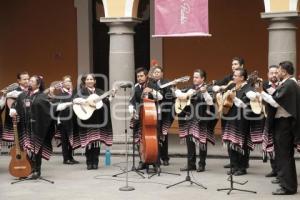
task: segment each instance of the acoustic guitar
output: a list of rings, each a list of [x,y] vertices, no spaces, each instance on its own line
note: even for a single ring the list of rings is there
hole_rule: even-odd
[[[9,172],[12,176],[20,178],[23,177],[27,177],[31,174],[32,170],[32,168],[26,152],[22,151],[19,144],[19,139],[17,129],[17,116],[13,117],[13,128],[15,140],[15,145],[11,148],[10,152],[11,160],[9,166]]]
[[[249,77],[247,81],[249,83],[253,86],[255,87],[256,92],[257,92],[261,93],[263,90],[262,86],[263,82],[263,79],[259,77],[258,71],[254,71],[247,77]],[[265,107],[261,97],[257,97],[254,99],[250,100],[250,105],[251,109],[253,112],[254,113],[260,115],[258,114],[264,113],[266,116]]]
[[[193,96],[199,92],[201,88],[206,87],[212,86],[213,84],[214,83],[209,83],[204,85],[199,88],[195,89],[190,89],[185,93],[186,97],[186,99],[184,99],[176,98],[175,105],[175,110],[176,114],[178,114],[182,112],[187,105],[188,107],[191,103],[191,100],[192,96]]]
[[[113,89],[107,92],[106,92],[100,96],[96,94],[91,94],[88,98],[84,99],[85,98],[80,98],[82,103],[73,103],[73,109],[78,118],[82,120],[86,120],[90,118],[95,110],[96,110],[96,103],[100,101],[110,95],[114,95],[116,93],[116,89]]]

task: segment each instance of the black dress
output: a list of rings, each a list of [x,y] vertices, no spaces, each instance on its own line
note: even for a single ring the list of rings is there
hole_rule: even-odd
[[[103,107],[97,110],[95,110],[90,118],[86,120],[78,120],[78,130],[80,139],[81,147],[85,147],[86,151],[86,161],[88,168],[93,167],[91,168],[97,169],[98,168],[100,149],[100,144],[103,143],[108,146],[112,145],[113,136],[111,119],[110,110],[110,103],[107,97],[101,101],[103,101]],[[85,87],[80,90],[81,97],[86,98],[94,92]],[[94,93],[100,96],[104,92],[101,90],[96,88]],[[78,96],[79,92],[77,95]]]
[[[17,126],[21,147],[25,150],[30,151],[33,155],[33,159],[31,159],[35,162],[33,165],[35,171],[40,173],[41,165],[41,159],[42,157],[47,160],[49,160],[52,153],[52,148],[51,141],[53,137],[53,132],[51,131],[52,119],[50,113],[50,103],[47,96],[43,93],[39,92],[30,95],[26,92],[21,93],[16,101],[15,108],[18,114],[18,122]]]

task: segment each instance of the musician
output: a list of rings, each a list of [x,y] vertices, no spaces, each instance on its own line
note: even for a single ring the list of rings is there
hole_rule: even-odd
[[[110,111],[110,102],[108,98],[104,98],[104,99],[100,101],[96,101],[96,99],[92,102],[86,102],[86,98],[93,94],[102,95],[103,91],[95,87],[96,83],[95,75],[91,74],[86,74],[81,78],[82,83],[81,88],[79,88],[77,92],[76,97],[72,102],[78,104],[87,103],[92,106],[97,107],[90,118],[86,120],[78,120],[80,141],[81,143],[81,147],[85,147],[85,154],[86,158],[87,170],[98,169],[100,149],[100,144],[103,143],[107,146],[111,146],[113,136],[111,120]]]
[[[262,92],[262,98],[271,105],[275,110],[274,114],[272,111],[274,119],[274,127],[272,131],[274,131],[276,148],[276,158],[277,176],[279,179],[280,184],[280,188],[271,194],[276,195],[282,195],[295,194],[297,191],[297,185],[298,187],[296,169],[294,155],[294,146],[300,144],[300,119],[299,115],[300,111],[299,103],[300,99],[300,89],[293,77],[294,72],[294,68],[293,64],[289,61],[284,61],[279,64],[279,69],[278,73],[280,81],[279,85],[273,94],[274,95],[270,95],[265,92]]]
[[[30,79],[28,72],[21,72],[17,74],[17,81],[19,85],[19,86],[17,89],[6,94],[6,104],[7,112],[5,112],[4,127],[2,138],[3,141],[9,142],[13,142],[14,140],[13,124],[12,119],[9,115],[9,110],[10,108],[9,101],[13,102],[22,92],[24,92],[28,91],[29,81],[29,77]]]
[[[264,156],[270,156],[270,162],[272,170],[271,172],[266,175],[266,177],[276,177],[277,175],[277,171],[275,159],[274,154],[274,152],[276,156],[276,143],[274,139],[274,132],[271,132],[274,121],[275,120],[269,117],[273,115],[267,113],[272,112],[272,108],[269,104],[265,103],[266,116],[264,129],[263,136],[263,143],[262,147],[263,147]],[[276,65],[270,65],[268,69],[268,80],[264,81],[263,86],[263,91],[271,95],[274,93],[279,83],[278,72],[278,68],[280,68]],[[277,179],[279,183],[279,180]]]
[[[234,87],[233,78],[234,71],[239,68],[244,68],[245,62],[245,60],[241,57],[233,57],[232,60],[231,65],[232,73],[231,73],[226,76],[221,80],[216,81],[214,86],[213,89],[214,92],[217,93],[226,89],[230,89]],[[221,120],[221,128],[223,129],[225,126],[226,121],[222,119]],[[225,166],[224,164],[224,168],[230,168],[230,164],[226,164]],[[230,149],[228,149],[228,154],[230,157]],[[247,164],[247,169],[249,166],[249,164]]]
[[[249,152],[252,147],[250,136],[250,121],[249,117],[252,112],[250,107],[248,104],[251,99],[256,98],[256,94],[250,84],[247,84],[247,71],[243,68],[239,68],[234,71],[233,77],[233,82],[235,83],[235,87],[229,91],[229,100],[233,100],[233,104],[226,115],[224,112],[222,118],[226,121],[224,126],[222,129],[222,135],[223,143],[228,147],[232,172],[235,176],[243,175],[247,173],[246,169],[248,164],[249,156]],[[231,170],[227,173],[230,174]]]
[[[153,99],[162,99],[162,95],[156,90],[155,90],[157,86],[154,82],[153,80],[148,78],[148,70],[145,70],[147,69],[141,67],[136,70],[136,74],[137,82],[138,82],[135,86],[134,90],[134,94],[130,101],[129,110],[130,114],[132,115],[136,115],[135,119],[134,117],[133,117],[130,124],[131,124],[131,128],[133,129],[134,135],[136,139],[136,142],[138,142],[141,136],[141,124],[139,114],[140,107],[143,103],[142,99],[145,93],[146,94],[147,93],[148,98]],[[141,161],[140,161],[137,169],[140,170],[145,169],[147,165]]]
[[[168,146],[168,130],[171,126],[174,120],[173,110],[173,106],[175,102],[175,100],[171,86],[161,89],[160,92],[163,97],[161,101],[160,100],[161,119],[159,119],[159,135],[160,141],[159,139],[160,147],[160,159],[162,160],[162,164],[165,166],[169,165]],[[154,66],[153,69],[153,78],[158,88],[162,85],[167,83],[170,81],[163,79],[163,68],[159,66]]]
[[[175,91],[176,97],[182,100],[186,100],[191,96],[191,105],[184,108],[182,112],[178,115],[179,121],[179,132],[180,138],[185,140],[187,145],[188,157],[188,164],[186,167],[179,169],[182,171],[192,170],[196,170],[196,143],[199,147],[199,156],[200,160],[198,163],[198,167],[197,172],[201,172],[205,171],[206,160],[207,154],[207,143],[209,142],[213,144],[215,143],[215,139],[213,135],[214,127],[216,123],[215,117],[210,113],[213,113],[213,100],[210,94],[209,94],[205,85],[206,76],[206,72],[200,69],[194,70],[193,79],[193,85],[187,88],[182,91],[178,89]]]
[[[58,105],[56,109],[57,112],[58,110],[57,123],[57,128],[60,135],[62,148],[63,160],[63,164],[78,164],[79,162],[74,159],[73,156],[73,149],[80,147],[80,144],[79,135],[73,133],[79,133],[75,131],[72,130],[77,127],[77,122],[73,123],[75,117],[72,110],[70,102],[72,102],[73,98],[73,90],[71,76],[67,75],[62,78],[62,87],[59,95],[56,95],[53,97]]]
[[[14,106],[10,110],[9,114],[11,117],[18,116],[19,120],[17,127],[20,140],[21,148],[28,151],[32,153],[33,170],[32,179],[40,178],[41,172],[42,157],[48,161],[52,152],[52,146],[51,144],[52,136],[50,132],[51,128],[50,128],[52,120],[50,114],[50,103],[47,97],[43,92],[44,88],[44,85],[42,77],[35,75],[30,78],[28,92],[22,92],[18,97]]]
[[[234,71],[238,68],[243,68],[245,63],[244,59],[240,57],[233,57],[232,60],[232,64],[231,69],[232,67],[232,73],[231,73],[227,75],[221,80],[216,81],[215,85],[218,86],[222,86],[224,89],[224,85],[225,87],[229,82],[233,80],[233,75]],[[217,90],[216,88],[215,90]]]
[[[130,123],[130,128],[133,129],[133,134],[135,142],[138,144],[138,150],[140,146],[138,143],[140,139],[141,135],[141,125],[139,116],[139,112],[142,101],[142,94],[146,83],[148,78],[148,70],[144,68],[140,68],[136,69],[136,74],[137,84],[135,85],[133,97],[130,99],[129,112],[132,117]],[[140,170],[144,169],[146,166],[141,160],[137,169]]]

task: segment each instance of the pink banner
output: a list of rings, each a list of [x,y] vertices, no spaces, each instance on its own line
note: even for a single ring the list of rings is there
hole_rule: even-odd
[[[154,37],[173,37],[196,36],[212,36],[209,34],[208,19],[208,0],[155,0],[155,33]]]

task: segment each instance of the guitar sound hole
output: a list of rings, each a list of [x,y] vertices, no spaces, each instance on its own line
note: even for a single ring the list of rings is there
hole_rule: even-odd
[[[16,155],[16,159],[21,159],[21,155]]]

